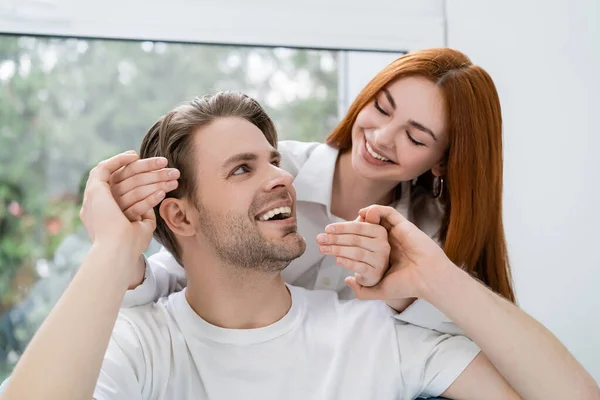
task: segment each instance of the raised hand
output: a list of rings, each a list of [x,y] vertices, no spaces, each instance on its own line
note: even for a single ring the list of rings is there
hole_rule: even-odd
[[[167,165],[167,159],[160,157],[139,159],[121,168],[113,173],[109,181],[111,191],[117,203],[127,218],[131,221],[138,221],[163,199],[156,196],[160,193],[167,193],[177,188],[180,174],[178,170],[174,168],[165,168]]]

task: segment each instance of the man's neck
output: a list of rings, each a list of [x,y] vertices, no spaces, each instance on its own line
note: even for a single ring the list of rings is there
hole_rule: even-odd
[[[207,257],[194,257],[195,260],[203,259],[201,263],[185,263],[188,282],[186,293],[186,298],[192,309],[203,319],[213,325],[229,329],[251,329],[264,327],[273,324],[285,316],[291,307],[291,296],[279,272],[268,272],[225,265],[213,259],[209,261]]]

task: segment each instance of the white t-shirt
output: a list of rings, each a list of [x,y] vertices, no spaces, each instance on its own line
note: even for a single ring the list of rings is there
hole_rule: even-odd
[[[236,330],[219,328],[201,319],[187,303],[184,290],[152,304],[122,310],[114,329],[94,395],[97,400],[175,399],[179,400],[192,399],[232,400],[237,399],[328,399],[409,399],[439,395],[449,387],[481,350],[465,336],[453,336],[418,327],[392,319],[393,311],[380,301],[339,300],[334,291],[308,290],[288,285],[292,298],[292,306],[284,317],[270,326],[258,329]]]
[[[278,146],[281,156],[281,168],[293,175],[297,196],[296,208],[299,233],[306,239],[307,245],[304,254],[292,262],[282,273],[284,280],[289,284],[310,289],[319,289],[336,291],[341,299],[350,299],[354,297],[350,288],[345,284],[344,279],[353,273],[336,265],[335,257],[321,255],[316,239],[317,234],[324,232],[326,226],[331,223],[344,221],[331,213],[330,207],[335,166],[340,151],[326,144],[294,141],[281,141]],[[126,293],[122,307],[132,307],[155,301],[186,286],[185,272],[170,253],[163,251],[153,255],[147,260],[146,277],[143,284]],[[450,319],[430,304],[423,300],[417,300],[404,311],[395,317],[399,320],[445,333],[459,334],[463,333]],[[442,217],[442,210],[437,200],[433,199],[423,209],[424,218],[416,225],[434,239]],[[411,185],[403,184],[401,197],[393,206],[403,215],[410,219],[409,211]]]

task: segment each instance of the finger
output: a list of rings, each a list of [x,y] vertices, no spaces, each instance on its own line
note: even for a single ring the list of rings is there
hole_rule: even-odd
[[[319,234],[317,237],[317,242],[322,245],[334,245],[355,247],[359,247],[372,252],[384,251],[389,245],[387,237],[387,232],[383,227],[378,227],[383,230],[384,234],[378,238],[373,238],[352,234]]]
[[[149,212],[164,199],[166,195],[164,191],[159,191],[149,196],[145,199],[133,205],[123,212],[130,221],[138,221],[142,220],[144,215]]]
[[[372,287],[378,284],[381,278],[372,274],[365,276],[359,273],[355,273],[354,277],[356,282],[360,285],[363,286],[368,287]]]
[[[362,208],[364,209],[359,210],[359,218],[362,220],[364,220],[366,215],[366,213],[368,209],[368,207],[366,208]]]
[[[138,174],[153,171],[167,167],[168,162],[166,158],[162,157],[151,157],[153,158],[140,159],[135,162],[130,164],[118,171],[115,168],[115,172],[114,176],[111,176],[111,184],[120,183],[126,179]]]
[[[141,216],[142,220],[156,220],[156,219],[153,207],[152,209],[150,209]]]
[[[351,259],[343,257],[336,257],[336,262],[339,266],[343,268],[362,275],[374,278],[374,273],[375,271],[373,267],[365,263]]]
[[[361,285],[357,282],[355,277],[347,277],[344,282],[351,288],[354,293],[356,298],[362,300],[386,300],[382,293],[382,289],[380,285],[369,287]]]
[[[326,226],[325,231],[326,233],[337,234],[355,234],[368,237],[375,238],[380,237],[387,234],[382,232],[382,227],[376,223],[362,222],[351,221],[349,222],[342,222],[330,224]]]
[[[364,211],[364,219],[369,223],[378,224],[384,227],[389,231],[399,226],[410,223],[405,217],[394,208],[386,206],[373,205],[361,210],[359,214]]]
[[[147,228],[148,233],[152,233],[155,231],[156,227],[156,219],[154,218],[144,218],[139,222],[146,230]]]
[[[117,202],[122,210],[126,210],[133,205],[145,199],[152,194],[159,191],[163,191],[167,193],[177,188],[178,183],[175,179],[174,181],[164,182],[138,187],[132,190],[124,195],[120,197],[116,197]]]
[[[320,246],[320,250],[322,254],[345,258],[362,262],[369,265],[372,268],[376,268],[384,264],[377,253],[370,252],[362,248],[356,247],[340,246],[330,245],[325,246]]]
[[[112,174],[120,168],[125,166],[133,162],[140,157],[133,151],[123,153],[119,154],[109,159],[102,161],[95,166],[90,172],[88,183],[90,180],[102,182],[107,182]]]
[[[138,173],[117,183],[116,182],[116,178],[112,178],[122,170],[117,171],[111,178],[112,187],[111,189],[114,195],[121,196],[131,191],[135,188],[156,183],[173,181],[178,179],[180,177],[180,173],[177,169],[172,168],[162,169],[149,172]]]

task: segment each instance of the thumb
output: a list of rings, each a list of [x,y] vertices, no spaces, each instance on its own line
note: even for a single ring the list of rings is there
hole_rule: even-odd
[[[365,211],[364,219],[369,223],[378,224],[384,227],[389,231],[390,231],[396,227],[406,225],[410,225],[409,221],[399,212],[394,208],[387,206],[374,205],[364,209]]]
[[[142,218],[142,221],[134,222],[140,224],[144,235],[148,234],[151,238],[156,228],[156,221],[157,220],[153,219]]]
[[[373,287],[369,287],[363,286],[358,283],[354,277],[347,277],[344,282],[351,288],[354,293],[356,298],[362,300],[375,300],[384,299],[382,288],[378,285]]]
[[[147,211],[141,216],[143,225],[149,229],[153,232],[156,228],[156,217],[153,209],[151,209]]]

